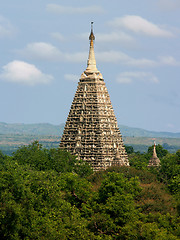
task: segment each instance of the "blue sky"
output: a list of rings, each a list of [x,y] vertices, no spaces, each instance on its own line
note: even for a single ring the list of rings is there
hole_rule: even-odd
[[[59,124],[65,122],[77,87],[78,80],[86,67],[89,48],[90,21],[94,21],[94,32],[96,37],[95,46],[95,52],[97,67],[102,74],[109,92],[113,107],[119,124],[147,129],[147,130],[180,132],[180,8],[180,0],[132,0],[128,1],[114,0],[90,0],[68,0],[64,1],[56,0],[15,0],[7,0],[0,3],[0,110],[0,122],[17,123],[46,123]]]

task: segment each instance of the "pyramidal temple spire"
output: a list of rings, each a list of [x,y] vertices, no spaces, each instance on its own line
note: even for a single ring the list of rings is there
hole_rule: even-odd
[[[87,67],[85,72],[88,73],[98,72],[96,65],[95,55],[94,50],[94,43],[95,37],[93,31],[93,22],[91,22],[91,32],[89,37],[90,43],[89,55],[87,63]]]
[[[129,166],[128,158],[121,135],[110,99],[110,97],[102,75],[97,69],[94,51],[94,43],[95,37],[93,31],[93,23],[91,23],[91,32],[89,37],[90,43],[89,57],[86,70],[82,73],[78,83],[77,89],[70,110],[61,140],[60,147],[61,149],[65,149],[78,157],[76,158],[81,159],[89,163],[95,171],[105,169],[111,166]]]

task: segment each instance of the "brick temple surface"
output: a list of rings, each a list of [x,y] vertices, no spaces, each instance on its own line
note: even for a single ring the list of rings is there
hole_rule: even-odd
[[[92,26],[91,27],[91,32],[89,37],[90,43],[89,55],[86,69],[82,74],[78,84],[77,90],[74,97],[61,140],[60,147],[61,149],[65,149],[78,157],[78,159],[81,159],[90,163],[92,167],[95,171],[108,168],[108,167],[116,165],[121,166],[129,166],[128,158],[125,149],[122,138],[113,109],[110,99],[102,74],[97,70],[94,49],[94,42],[95,38]]]

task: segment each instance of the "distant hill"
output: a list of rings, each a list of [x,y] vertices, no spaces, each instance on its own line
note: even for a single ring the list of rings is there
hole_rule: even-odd
[[[11,124],[0,122],[0,134],[16,134],[37,135],[52,135],[61,136],[63,132],[64,127],[63,123],[59,125],[55,125],[47,123],[31,124],[21,124],[23,123],[17,124]],[[140,128],[135,128],[122,125],[119,125],[120,129],[123,136],[136,137],[145,137],[158,138],[156,137],[165,138],[180,138],[180,133],[162,132],[158,132],[145,130]]]
[[[13,124],[9,124],[1,122],[0,123],[0,134],[17,134],[24,135],[22,134],[29,135],[52,135],[61,136],[63,132],[64,126],[64,124],[57,125],[53,125],[48,123],[28,124],[19,123]]]
[[[10,155],[20,147],[20,146],[29,144],[36,140],[38,140],[40,144],[47,148],[57,148],[59,145],[62,133],[64,128],[64,124],[54,125],[46,123],[32,124],[9,124],[0,122],[0,149],[4,154]],[[153,139],[156,138],[157,144],[161,144],[164,148],[173,153],[180,149],[180,133],[174,133],[156,132],[144,130],[144,129],[128,127],[120,124],[120,129],[122,134],[125,145],[129,145],[133,147],[135,151],[146,152],[149,146],[153,145]]]
[[[162,132],[150,131],[139,128],[135,128],[122,125],[119,125],[121,132],[123,136],[136,137],[144,137],[157,138],[155,137],[162,138],[180,138],[180,133],[164,132]]]

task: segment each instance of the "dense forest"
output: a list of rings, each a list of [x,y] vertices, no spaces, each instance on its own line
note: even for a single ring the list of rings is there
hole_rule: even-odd
[[[157,154],[161,161],[161,166],[158,168],[147,168],[148,162],[152,154],[153,146],[149,147],[147,153],[134,152],[134,149],[130,146],[126,147],[129,157],[130,167],[112,167],[104,171],[93,172],[90,166],[84,162],[78,160],[68,152],[53,148],[49,149],[44,148],[36,141],[29,145],[20,147],[12,156],[8,156],[0,152],[0,239],[15,240],[21,239],[28,240],[44,239],[51,240],[91,239],[104,240],[118,239],[127,240],[174,240],[179,239],[180,235],[179,223],[180,217],[180,150],[173,154],[169,152],[160,145],[157,145]]]

